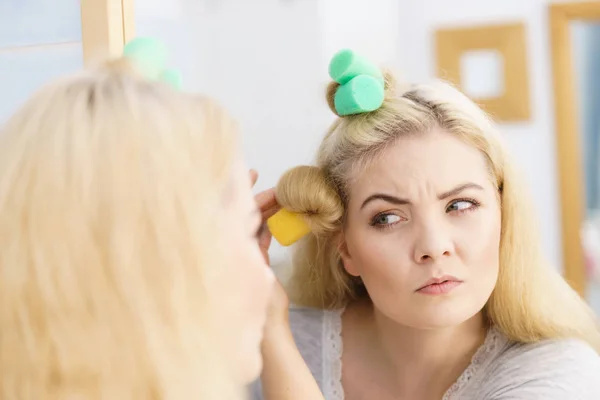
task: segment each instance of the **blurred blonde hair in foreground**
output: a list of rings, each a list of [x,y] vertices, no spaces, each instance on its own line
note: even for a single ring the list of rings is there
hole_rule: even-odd
[[[2,400],[47,399],[235,399],[240,397],[219,351],[220,346],[212,322],[217,308],[215,269],[224,246],[213,230],[228,190],[235,138],[235,125],[211,101],[174,91],[165,85],[142,80],[124,60],[114,60],[101,67],[56,82],[40,90],[4,126],[0,135],[0,386]]]

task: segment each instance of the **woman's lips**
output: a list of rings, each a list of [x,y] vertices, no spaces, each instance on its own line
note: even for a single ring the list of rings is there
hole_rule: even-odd
[[[430,295],[439,295],[446,294],[450,292],[454,289],[461,285],[463,282],[453,277],[444,277],[440,278],[435,278],[430,280],[423,286],[417,290],[418,293]]]

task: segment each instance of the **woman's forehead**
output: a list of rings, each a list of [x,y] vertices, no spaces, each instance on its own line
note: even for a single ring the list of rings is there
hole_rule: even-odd
[[[394,145],[388,147],[366,165],[363,169],[356,171],[350,184],[352,193],[365,191],[384,190],[397,192],[408,191],[424,186],[428,186],[439,191],[444,191],[461,184],[472,182],[480,184],[484,181],[489,180],[489,171],[484,158],[480,151],[455,136],[442,131],[399,139]]]

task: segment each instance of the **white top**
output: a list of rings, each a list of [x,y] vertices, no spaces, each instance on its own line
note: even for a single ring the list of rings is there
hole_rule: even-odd
[[[521,344],[510,341],[495,329],[491,329],[482,345],[475,354],[470,365],[444,396],[443,400],[600,400],[600,356],[586,343],[576,340],[548,340],[533,344]],[[296,343],[300,351],[323,393],[326,400],[344,400],[344,394],[341,382],[342,328],[341,310],[332,311],[292,307],[290,311],[290,322]],[[250,400],[262,400],[261,385],[257,380],[250,388]]]

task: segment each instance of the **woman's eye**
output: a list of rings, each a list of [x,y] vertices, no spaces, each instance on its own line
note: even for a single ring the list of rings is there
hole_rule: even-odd
[[[383,226],[388,225],[390,225],[400,221],[402,219],[398,216],[393,214],[381,214],[377,216],[376,216],[373,221],[373,225]]]
[[[474,202],[469,200],[459,200],[450,204],[447,209],[447,212],[460,212],[469,210],[477,206],[478,205]]]

